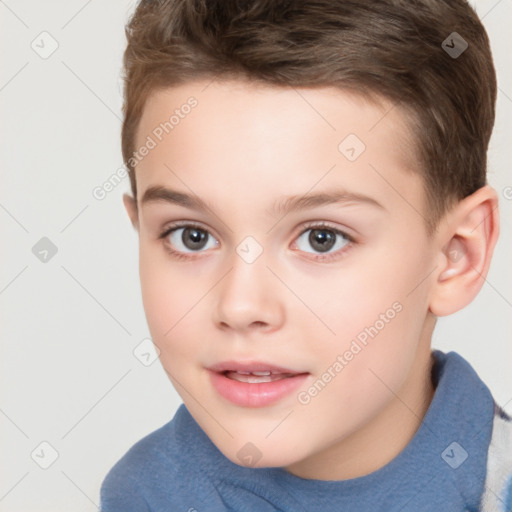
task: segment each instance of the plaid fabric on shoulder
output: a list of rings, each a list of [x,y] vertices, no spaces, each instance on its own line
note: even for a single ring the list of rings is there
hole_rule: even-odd
[[[488,452],[487,469],[484,493],[481,499],[480,512],[512,512],[512,418],[499,406],[495,402],[495,410],[491,440]]]

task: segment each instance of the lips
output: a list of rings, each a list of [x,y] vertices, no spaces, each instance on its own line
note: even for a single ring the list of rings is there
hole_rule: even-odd
[[[236,405],[248,407],[262,407],[279,401],[303,383],[307,376],[308,372],[300,372],[290,369],[263,362],[243,363],[232,361],[228,361],[208,367],[214,389],[223,397]]]
[[[306,372],[300,372],[290,369],[263,362],[255,362],[247,363],[232,361],[225,361],[227,362],[222,362],[209,367],[210,370],[220,373],[229,372],[227,371],[237,372],[241,374],[245,373],[268,372],[271,374],[290,374],[294,375]]]
[[[227,378],[241,382],[252,383],[271,382],[294,376],[304,372],[299,372],[286,368],[267,363],[261,362],[244,363],[233,361],[226,361],[213,366],[209,369],[222,374]]]

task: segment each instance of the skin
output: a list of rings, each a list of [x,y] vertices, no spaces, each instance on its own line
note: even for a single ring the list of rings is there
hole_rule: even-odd
[[[162,365],[193,417],[223,454],[236,464],[244,465],[236,454],[248,441],[255,445],[261,455],[255,467],[281,467],[302,478],[332,480],[360,477],[383,467],[404,449],[419,427],[435,393],[431,381],[431,337],[436,317],[453,313],[468,304],[481,288],[498,234],[497,193],[488,185],[456,204],[446,213],[433,236],[427,235],[425,195],[404,114],[384,99],[377,103],[333,88],[299,89],[259,86],[240,81],[200,81],[154,92],[146,104],[137,135],[137,146],[192,95],[199,103],[136,167],[138,199],[125,195],[125,207],[139,236],[141,285],[145,311],[152,338],[159,349]],[[273,405],[257,408],[236,406],[217,394],[205,367],[227,360],[267,362],[310,374],[301,388]],[[298,392],[306,392],[350,346],[351,341],[397,301],[403,308],[308,404],[299,403]],[[288,213],[269,213],[274,203],[284,197],[340,189],[372,197],[381,207],[357,201],[323,205]],[[195,195],[210,203],[212,209],[204,212],[161,201],[140,202],[146,190],[154,184]],[[307,223],[325,222],[353,238],[352,242],[338,236],[329,261],[307,240]],[[161,240],[158,235],[174,221],[194,221],[210,234],[209,243],[196,251],[180,242],[183,228]],[[367,149],[351,163],[337,148],[346,135],[355,133]],[[264,251],[249,265],[235,250],[246,236],[252,236]],[[182,253],[188,259],[178,259],[167,251],[168,246]]]

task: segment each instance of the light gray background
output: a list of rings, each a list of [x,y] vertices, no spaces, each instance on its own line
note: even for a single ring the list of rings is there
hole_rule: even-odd
[[[120,71],[125,42],[124,25],[136,1],[70,1],[0,0],[1,189],[0,200],[2,263],[0,267],[1,343],[0,376],[0,511],[97,511],[100,483],[109,469],[133,443],[169,420],[181,402],[158,362],[146,367],[132,353],[149,334],[140,297],[136,238],[122,205],[122,194],[129,190],[128,177],[100,202],[91,193],[121,167],[120,134],[122,101]],[[471,363],[499,401],[512,413],[511,337],[512,291],[511,202],[503,193],[511,185],[512,69],[510,65],[512,0],[478,0],[475,5],[490,35],[499,81],[497,120],[489,154],[489,181],[500,193],[502,232],[488,279],[476,301],[461,312],[439,321],[432,346],[459,352]],[[33,245],[46,236],[59,248],[57,254],[44,264],[32,252]],[[51,49],[51,37],[59,44],[57,50],[45,60],[36,53]],[[41,469],[56,455],[43,442],[49,443],[59,456],[48,469]]]

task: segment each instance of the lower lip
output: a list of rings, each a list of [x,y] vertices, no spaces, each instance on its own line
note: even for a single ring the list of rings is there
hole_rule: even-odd
[[[309,374],[300,374],[270,382],[252,383],[242,382],[228,378],[221,373],[216,372],[209,370],[213,386],[220,395],[236,405],[246,407],[263,407],[275,403],[301,386]]]

